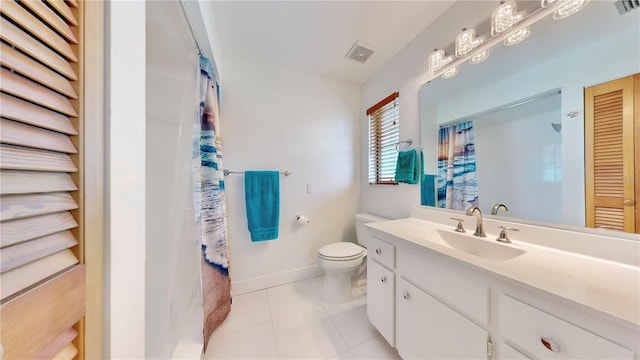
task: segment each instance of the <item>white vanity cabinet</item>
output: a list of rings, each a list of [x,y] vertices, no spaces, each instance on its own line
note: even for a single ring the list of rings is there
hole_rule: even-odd
[[[396,346],[399,353],[404,359],[487,359],[488,332],[484,327],[488,321],[488,288],[483,285],[441,266],[433,259],[420,256],[420,252],[397,248],[396,254]]]
[[[372,233],[373,244],[369,246],[367,312],[372,323],[404,359],[638,359],[640,354],[640,327],[525,284],[514,281],[505,275],[493,273],[477,267],[472,260],[465,261],[392,235],[377,231]]]
[[[367,314],[371,322],[383,336],[390,345],[395,345],[395,275],[392,270],[395,262],[395,254],[393,245],[377,239],[370,239],[368,245],[367,268]],[[386,268],[383,264],[390,267],[392,269]]]
[[[537,358],[554,359],[634,359],[633,352],[613,342],[562,319],[502,293],[499,298],[499,314],[498,329],[503,339],[512,343]],[[504,355],[500,358],[509,358]]]
[[[487,340],[488,332],[460,314],[402,278],[398,278],[396,286],[396,347],[401,357],[405,359],[486,359]]]

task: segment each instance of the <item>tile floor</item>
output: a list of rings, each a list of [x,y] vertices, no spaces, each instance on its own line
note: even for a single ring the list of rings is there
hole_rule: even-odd
[[[213,333],[205,359],[400,359],[395,350],[389,345],[368,320],[366,313],[366,297],[364,296],[345,304],[335,305],[323,304],[321,300],[321,291],[324,278],[318,277],[313,279],[291,283],[251,293],[234,296],[231,312],[223,324]]]

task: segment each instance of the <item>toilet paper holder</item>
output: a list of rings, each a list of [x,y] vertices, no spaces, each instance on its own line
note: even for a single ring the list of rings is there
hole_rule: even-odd
[[[300,214],[296,214],[296,222],[300,224],[306,224],[310,223],[310,220],[305,216]]]

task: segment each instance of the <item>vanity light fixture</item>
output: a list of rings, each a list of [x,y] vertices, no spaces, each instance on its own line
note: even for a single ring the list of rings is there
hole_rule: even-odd
[[[590,0],[541,0],[541,7],[545,8],[558,3],[563,4],[555,10],[552,17],[555,20],[560,20],[570,16],[578,12],[588,4]]]
[[[522,16],[518,16],[517,11],[517,6],[515,0],[510,0],[508,1],[504,1],[496,8],[492,14],[491,19],[491,35],[494,36],[501,34],[507,31],[513,27],[517,22],[523,18]]]
[[[444,72],[442,76],[444,78],[450,78],[454,76],[458,73],[458,69],[455,65],[454,67],[451,67]]]
[[[541,0],[541,7],[529,15],[525,11],[518,12],[515,0],[509,0],[501,2],[491,15],[491,37],[477,36],[474,29],[465,29],[455,38],[455,57],[445,54],[445,50],[437,49],[429,56],[429,81],[439,76],[446,78],[454,77],[458,72],[458,66],[467,61],[472,64],[476,64],[485,60],[489,57],[489,48],[501,42],[506,46],[511,46],[521,42],[530,36],[531,32],[530,26],[552,14],[555,20],[563,19],[576,13],[587,5],[590,0]]]
[[[463,28],[461,33],[456,37],[455,44],[455,56],[459,58],[471,53],[487,39],[483,36],[479,37],[476,37],[476,33],[474,29],[469,29]],[[483,51],[478,52],[471,56],[469,63],[474,64],[481,62],[487,59],[489,55],[488,49]]]
[[[463,28],[461,33],[457,35],[455,42],[455,56],[458,58],[468,54],[485,41],[486,39],[484,36],[480,37],[476,37],[476,33],[474,29],[469,29]]]
[[[429,57],[429,71],[432,73],[437,73],[447,65],[453,61],[453,56],[449,55],[447,56],[444,50],[434,49],[434,51]],[[454,66],[450,68],[442,74],[443,78],[451,78],[457,74],[457,67]]]
[[[530,26],[527,26],[517,31],[511,35],[507,37],[504,41],[504,46],[511,46],[519,43],[528,38],[531,33],[530,30]]]

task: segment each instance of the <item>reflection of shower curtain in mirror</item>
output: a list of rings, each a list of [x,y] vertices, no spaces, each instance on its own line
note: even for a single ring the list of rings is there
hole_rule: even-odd
[[[473,121],[465,121],[439,128],[438,155],[438,169],[437,190],[438,196],[437,207],[459,210],[465,210],[472,206],[478,206],[478,187],[477,183]]]
[[[194,206],[197,226],[202,253],[201,259],[203,307],[204,315],[204,349],[206,350],[211,333],[223,322],[230,310],[230,281],[228,269],[226,203],[225,199],[218,101],[217,84],[213,82],[213,71],[209,60],[201,56],[200,61],[201,70],[200,85],[200,115],[194,123],[193,136],[193,154],[192,158]]]

